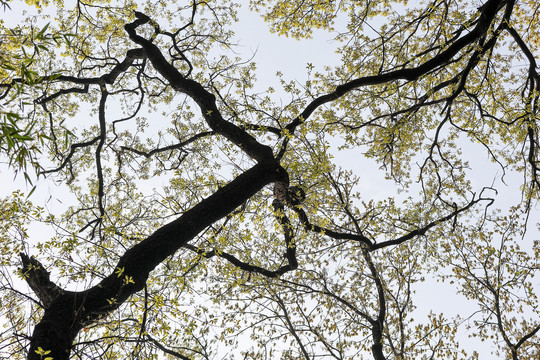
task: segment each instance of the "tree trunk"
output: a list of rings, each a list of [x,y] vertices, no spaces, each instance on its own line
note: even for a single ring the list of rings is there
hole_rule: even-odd
[[[150,272],[165,259],[170,256],[208,226],[231,212],[267,185],[277,180],[287,179],[286,171],[275,161],[257,164],[173,221],[160,228],[147,238],[127,251],[120,259],[118,264],[111,274],[97,285],[85,291],[79,292],[63,291],[48,280],[48,273],[40,266],[31,266],[39,263],[34,259],[30,260],[23,255],[23,270],[26,274],[27,281],[44,304],[45,314],[34,330],[28,355],[28,360],[41,360],[49,356],[56,360],[69,360],[72,345],[78,333],[82,328],[115,310],[132,295],[143,288]],[[135,283],[126,283],[124,280],[126,276],[131,277]],[[51,351],[45,355],[39,355],[40,348],[44,351]]]

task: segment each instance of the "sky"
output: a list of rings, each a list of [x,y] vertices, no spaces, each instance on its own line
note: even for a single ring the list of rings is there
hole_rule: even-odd
[[[240,22],[235,24],[234,29],[241,44],[239,48],[246,57],[253,55],[258,67],[258,78],[261,90],[269,86],[279,88],[279,81],[275,74],[280,71],[285,79],[293,79],[302,84],[307,79],[306,62],[312,63],[316,70],[322,71],[324,66],[338,63],[340,56],[335,53],[335,45],[326,33],[315,31],[313,39],[299,41],[289,38],[279,37],[270,33],[261,18],[240,10]],[[361,177],[358,187],[362,192],[375,199],[382,199],[395,194],[395,187],[385,180],[383,173],[374,162],[359,156],[361,149],[338,152],[337,148],[338,144],[333,144],[337,163],[358,173],[367,174]],[[455,289],[452,285],[429,282],[417,288],[417,303],[422,312],[432,310],[438,312],[443,311],[458,314],[471,303],[455,295]],[[51,210],[60,210],[72,200],[63,185],[40,180],[32,200],[38,203],[46,203]],[[496,179],[500,186],[505,187],[500,182],[500,173],[497,167],[486,162],[487,156],[471,147],[470,155],[472,160],[471,169],[480,169],[472,178],[480,184],[485,182],[486,178]],[[10,169],[1,163],[0,168],[0,196],[7,196],[16,189],[29,190],[22,177],[14,180]],[[31,228],[31,236],[52,236],[53,232],[40,226]],[[490,348],[490,344],[481,344],[470,339],[462,338],[468,347],[477,349]],[[520,194],[510,191],[502,191],[497,197],[510,201]],[[540,234],[533,227],[526,239],[539,239]],[[479,358],[483,360],[494,359],[487,351],[478,351],[485,354]],[[3,20],[17,22],[17,16],[11,15]],[[17,14],[20,10],[14,5],[11,14]],[[532,215],[540,218],[539,208]],[[509,179],[512,183],[520,179]]]

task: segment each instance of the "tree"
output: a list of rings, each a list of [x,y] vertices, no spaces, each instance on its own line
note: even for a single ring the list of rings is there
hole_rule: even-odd
[[[3,329],[0,351],[10,358],[46,359],[91,358],[154,358],[207,359],[238,355],[246,359],[281,358],[358,358],[370,355],[374,360],[418,358],[478,358],[478,354],[459,345],[459,330],[496,343],[501,354],[516,359],[537,359],[540,352],[537,290],[532,278],[538,272],[540,244],[531,234],[540,185],[538,118],[540,76],[537,71],[540,5],[536,1],[488,0],[476,7],[464,1],[436,0],[420,4],[403,1],[251,1],[250,9],[261,13],[272,32],[302,40],[325,32],[332,35],[343,62],[318,71],[308,62],[305,83],[279,77],[282,89],[257,90],[255,62],[236,57],[232,26],[237,20],[237,4],[230,2],[77,1],[72,9],[57,1],[26,1],[37,10],[14,27],[2,26],[0,82],[3,120],[2,153],[15,171],[22,170],[29,181],[58,181],[68,188],[73,198],[60,215],[36,205],[19,192],[5,198],[2,204],[2,288]],[[448,281],[478,305],[459,315],[428,313],[418,322],[414,289],[427,278]],[[377,164],[392,187],[386,199],[376,198],[359,187],[359,177],[374,177],[375,173],[342,168],[334,157],[344,149]],[[41,222],[56,232],[50,240],[29,238],[27,225]],[[480,152],[494,165],[473,163]],[[12,275],[18,272],[32,292]],[[512,195],[506,201],[496,189]]]

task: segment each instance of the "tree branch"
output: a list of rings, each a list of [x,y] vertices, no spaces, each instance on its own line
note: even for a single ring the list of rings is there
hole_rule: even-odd
[[[433,221],[421,228],[416,229],[396,239],[386,241],[372,245],[370,250],[375,250],[389,246],[398,245],[407,241],[417,236],[424,235],[428,230],[437,225],[445,222],[455,217],[461,213],[466,211],[474,205],[479,202],[488,199],[479,198],[478,199],[474,199],[465,206],[461,208],[455,210],[446,216]]]
[[[33,291],[39,298],[44,309],[49,308],[54,300],[60,295],[63,294],[63,290],[50,280],[50,274],[36,258],[32,257],[28,257],[25,253],[20,253],[22,267],[20,270],[23,277]]]
[[[201,138],[217,134],[213,131],[207,131],[195,135],[186,140],[181,142],[177,144],[171,145],[161,148],[157,148],[152,150],[148,152],[142,151],[126,146],[122,146],[121,149],[132,152],[140,156],[144,156],[144,157],[148,158],[155,154],[168,151],[181,149],[185,146]]]
[[[377,85],[400,80],[413,81],[441,66],[445,65],[449,61],[462,50],[467,46],[472,44],[485,35],[499,10],[506,4],[510,13],[513,6],[513,0],[489,0],[481,7],[478,21],[474,29],[462,37],[456,40],[444,51],[416,67],[395,70],[375,75],[358,78],[338,86],[333,92],[320,96],[312,101],[286,128],[290,133],[294,132],[297,126],[307,120],[316,109],[322,105],[335,100],[355,89],[370,85]]]
[[[325,235],[337,240],[350,240],[357,241],[365,245],[369,248],[372,248],[374,245],[373,241],[361,234],[342,233],[310,223],[310,222],[305,212],[302,208],[298,207],[293,208],[297,214],[302,224],[307,231],[312,231],[320,234]]]
[[[158,47],[150,41],[142,37],[136,33],[136,28],[151,21],[147,15],[135,11],[136,21],[125,25],[125,29],[131,40],[142,47],[154,67],[170,84],[174,89],[187,95],[195,101],[199,107],[207,123],[213,131],[224,136],[255,160],[260,161],[273,159],[273,154],[271,148],[258,142],[254,137],[236,125],[225,120],[222,116],[216,104],[216,97],[208,91],[198,82],[192,79],[184,77],[172,64],[167,61]]]
[[[40,347],[51,351],[50,356],[57,360],[67,360],[74,339],[80,329],[107,314],[115,310],[133,294],[143,289],[150,272],[164,260],[186,244],[204,229],[233,211],[265,186],[286,176],[285,170],[276,162],[258,164],[246,171],[186,212],[177,219],[161,227],[148,237],[126,251],[111,274],[94,287],[82,292],[62,292],[51,301],[46,298],[48,306],[42,318],[35,328],[32,336],[33,340],[29,352],[29,360],[40,359],[35,351]],[[48,279],[44,273],[37,279]],[[52,283],[44,282],[54,289]],[[39,292],[41,287],[35,287]]]

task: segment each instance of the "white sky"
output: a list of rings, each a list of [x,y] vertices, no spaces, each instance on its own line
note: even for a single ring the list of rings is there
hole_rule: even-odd
[[[303,84],[307,78],[306,63],[312,63],[315,67],[315,71],[322,71],[324,66],[338,63],[339,55],[334,52],[335,48],[329,40],[330,36],[323,32],[315,32],[312,40],[299,41],[270,34],[265,24],[260,17],[240,11],[240,20],[235,27],[240,44],[244,44],[244,54],[247,59],[254,53],[258,69],[257,75],[261,90],[269,86],[279,89],[279,82],[275,75],[278,70],[283,74],[283,79],[294,79]],[[470,303],[455,294],[452,286],[430,282],[417,288],[416,303],[422,311],[448,312],[448,315],[463,313],[464,308]],[[336,154],[337,160],[342,166],[370,175],[361,178],[360,189],[365,193],[379,199],[395,194],[395,188],[385,186],[384,175],[373,162],[359,158],[358,154],[351,150]],[[32,200],[39,205],[45,203],[52,209],[62,209],[70,195],[65,193],[65,188],[46,181],[40,181]],[[13,173],[2,164],[0,168],[0,196],[5,197],[18,188],[29,192],[21,176],[17,181],[13,181]],[[473,180],[483,180],[496,177],[497,168],[486,162],[487,156],[475,151],[473,157],[473,169],[481,168],[478,177]],[[481,360],[495,359],[487,350],[491,345],[463,338],[469,349],[478,349]],[[41,226],[30,229],[32,236],[42,239],[49,231]],[[3,18],[7,22],[17,22],[17,7],[14,3],[9,17]],[[520,193],[508,191],[501,191],[499,198],[515,199]],[[527,236],[527,241],[540,238],[538,231],[531,231]],[[537,209],[533,216],[540,218],[540,213]],[[3,17],[2,10],[0,10],[0,17]]]

